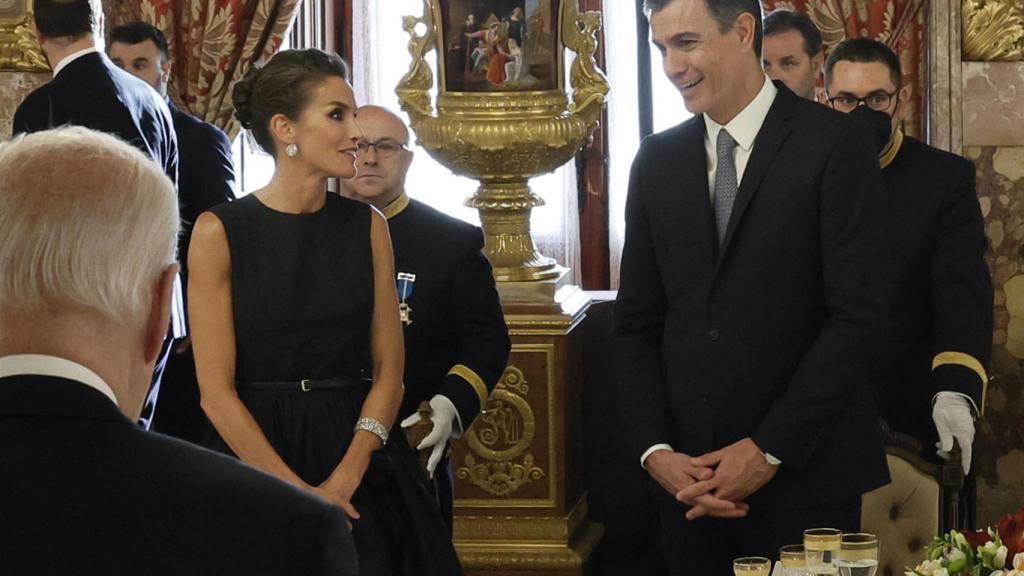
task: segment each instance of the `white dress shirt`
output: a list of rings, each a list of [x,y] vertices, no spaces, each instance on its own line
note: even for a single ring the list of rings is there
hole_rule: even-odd
[[[62,358],[53,356],[36,354],[24,354],[0,357],[0,378],[25,375],[35,375],[62,378],[79,382],[96,390],[103,394],[117,406],[118,403],[113,391],[103,379],[90,369],[75,362]]]
[[[716,122],[705,113],[704,117],[706,130],[704,142],[707,160],[709,193],[712,207],[714,203],[715,180],[718,162],[716,145],[719,132],[724,128],[737,143],[733,151],[737,176],[737,183],[741,184],[745,169],[750,157],[755,140],[774,101],[778,90],[770,79],[766,75],[762,88],[750,103],[724,126]],[[643,468],[648,456],[655,451],[662,450],[675,451],[671,445],[663,443],[652,446],[641,455],[640,462]],[[765,454],[771,464],[776,465],[780,462],[770,455]]]
[[[748,105],[724,126],[716,122],[705,113],[704,116],[706,131],[704,142],[707,160],[709,192],[712,206],[714,205],[715,180],[718,162],[716,145],[719,132],[724,128],[738,144],[733,150],[738,184],[742,184],[742,179],[757,135],[761,128],[778,91],[771,80],[765,75],[764,83],[760,91]]]
[[[96,47],[91,47],[77,51],[65,57],[57,63],[57,64],[53,69],[53,75],[55,78],[58,73],[73,61],[89,53],[100,52]]]

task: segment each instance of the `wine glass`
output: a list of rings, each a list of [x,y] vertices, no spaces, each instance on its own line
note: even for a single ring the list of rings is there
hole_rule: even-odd
[[[734,560],[733,564],[734,576],[769,576],[771,569],[771,562],[768,558],[760,557],[742,557]]]
[[[835,576],[837,572],[837,564],[841,541],[841,531],[833,528],[818,528],[804,530],[804,543],[807,571],[812,576]]]
[[[841,538],[838,567],[841,576],[874,576],[878,566],[879,548],[878,538],[873,534],[863,533],[854,533],[852,534],[843,534]]]
[[[807,564],[804,546],[801,544],[790,545],[782,546],[779,551],[780,558],[783,568],[783,576],[806,576],[807,572],[806,568]]]

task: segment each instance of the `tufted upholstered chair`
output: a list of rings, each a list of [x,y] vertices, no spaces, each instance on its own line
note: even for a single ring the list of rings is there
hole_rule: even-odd
[[[914,438],[889,430],[883,425],[887,457],[892,483],[864,495],[862,503],[862,530],[879,536],[880,554],[877,576],[902,576],[906,569],[916,566],[923,558],[924,549],[934,537],[951,529],[963,529],[959,495],[964,479],[956,447],[949,463],[935,464],[925,461],[920,455],[920,444]]]

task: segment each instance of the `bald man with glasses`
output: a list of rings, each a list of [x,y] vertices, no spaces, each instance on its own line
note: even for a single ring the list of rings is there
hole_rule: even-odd
[[[904,134],[900,126],[909,98],[909,86],[901,86],[901,71],[898,56],[884,44],[868,39],[852,39],[837,45],[824,65],[828,102],[834,109],[853,115],[872,136],[878,153],[889,206],[890,253],[893,293],[884,357],[874,377],[875,394],[880,413],[892,429],[915,436],[930,453],[935,444],[938,456],[948,459],[955,438],[961,451],[961,463],[965,474],[970,470],[975,419],[983,414],[988,379],[986,368],[990,358],[993,322],[993,294],[989,272],[984,259],[986,241],[981,210],[975,190],[974,164],[962,157],[931,147]]]
[[[481,411],[507,364],[510,342],[490,264],[481,251],[484,243],[481,230],[408,197],[404,186],[414,153],[408,149],[409,133],[401,118],[379,106],[362,106],[357,111],[357,121],[364,137],[357,143],[355,178],[342,182],[342,195],[374,205],[387,217],[394,252],[396,277],[406,354],[404,378],[405,394],[399,415],[403,429],[414,426],[425,419],[431,430],[416,448],[427,457],[426,469],[431,478],[442,515],[451,530],[453,494],[447,455],[449,440],[460,437]]]

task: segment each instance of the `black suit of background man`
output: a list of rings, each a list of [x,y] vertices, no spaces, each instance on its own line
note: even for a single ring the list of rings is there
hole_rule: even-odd
[[[187,284],[187,259],[192,227],[199,215],[215,206],[235,199],[233,188],[235,177],[231,144],[224,132],[214,126],[180,110],[168,100],[180,149],[179,182],[179,203],[183,222],[179,253],[182,266],[183,283]],[[198,443],[209,428],[208,422],[200,407],[200,399],[193,353],[190,344],[178,345],[179,350],[171,350],[155,403],[152,425],[154,430]]]
[[[171,180],[177,183],[179,152],[170,111],[162,98],[145,83],[117,67],[103,53],[93,52],[81,56],[72,61],[49,82],[30,93],[16,111],[13,121],[13,134],[41,131],[65,125],[82,126],[118,136],[141,150],[160,165]]]

